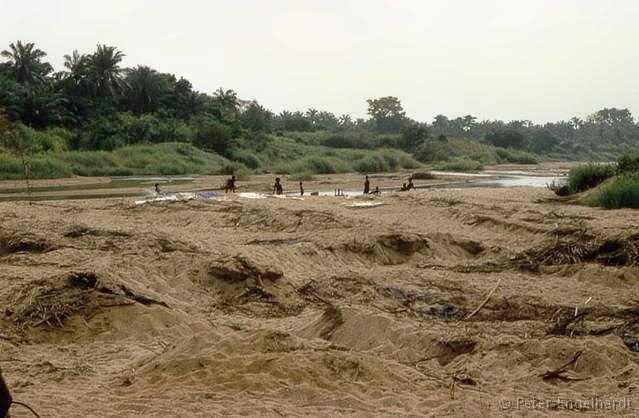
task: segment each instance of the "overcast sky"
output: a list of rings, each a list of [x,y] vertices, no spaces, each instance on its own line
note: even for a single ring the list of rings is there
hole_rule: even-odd
[[[604,107],[626,107],[639,117],[639,0],[461,0],[451,1],[403,0],[208,0],[0,0],[0,50],[15,40],[32,41],[45,52],[57,71],[62,69],[63,56],[74,49],[90,53],[98,43],[116,46],[126,54],[125,67],[143,64],[189,79],[197,90],[210,93],[219,87],[235,89],[242,99],[255,99],[272,111],[317,109],[365,117],[368,98],[391,95],[400,97],[409,117],[428,122],[438,113],[453,117],[469,114],[485,119],[529,119],[539,123],[586,115]]]

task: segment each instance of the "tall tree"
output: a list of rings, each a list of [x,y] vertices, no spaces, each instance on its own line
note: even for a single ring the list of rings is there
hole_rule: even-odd
[[[131,110],[136,115],[153,112],[158,110],[165,95],[169,93],[170,87],[170,80],[168,75],[159,73],[155,70],[147,66],[139,66],[128,71],[125,79],[127,87],[124,100],[127,106],[127,110]]]
[[[47,75],[53,71],[52,67],[49,63],[40,61],[46,56],[45,52],[35,47],[34,43],[24,43],[20,40],[15,43],[11,43],[8,50],[3,50],[0,55],[9,61],[9,70],[11,75],[19,82],[36,83],[44,82]]]
[[[68,82],[69,87],[73,88],[77,93],[84,94],[88,93],[90,85],[88,80],[90,67],[90,57],[85,54],[81,54],[75,49],[71,55],[64,55],[64,67],[67,69],[64,74],[64,80]]]
[[[95,94],[100,97],[114,97],[124,89],[125,84],[123,80],[124,69],[119,66],[125,55],[115,47],[102,45],[98,44],[95,53],[91,55],[89,60],[90,76]]]
[[[213,96],[214,100],[226,108],[235,111],[237,111],[239,107],[239,101],[237,93],[231,89],[225,90],[221,87],[215,91]]]
[[[405,113],[399,99],[392,96],[388,96],[375,99],[368,99],[368,113],[374,121],[376,130],[388,133],[395,133],[399,132],[406,119]]]

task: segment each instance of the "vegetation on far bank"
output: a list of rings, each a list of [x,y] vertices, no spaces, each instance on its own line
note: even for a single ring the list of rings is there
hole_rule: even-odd
[[[368,172],[415,168],[428,163],[439,169],[477,170],[486,164],[511,163],[531,164],[549,160],[612,160],[620,155],[639,152],[639,127],[627,109],[605,108],[587,117],[539,125],[526,121],[479,120],[471,115],[449,118],[440,114],[430,122],[418,122],[407,116],[399,99],[391,96],[366,100],[368,117],[358,119],[312,108],[305,111],[285,111],[275,114],[254,100],[241,100],[233,90],[220,88],[211,94],[196,91],[188,80],[141,65],[131,68],[122,68],[123,52],[112,46],[99,45],[90,54],[74,51],[64,57],[64,69],[56,72],[46,60],[46,53],[31,43],[17,41],[1,52],[0,73],[0,178],[18,178],[25,173],[32,178],[59,177],[68,175],[222,173],[277,172],[308,179],[312,174],[349,171]]]

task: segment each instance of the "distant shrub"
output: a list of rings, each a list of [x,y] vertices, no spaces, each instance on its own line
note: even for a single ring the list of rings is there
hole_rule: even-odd
[[[418,180],[428,180],[437,178],[435,176],[435,175],[429,172],[417,172],[412,175],[412,177],[413,179]]]
[[[601,185],[586,201],[589,205],[597,206],[609,209],[620,208],[639,208],[639,172],[635,171],[616,177],[612,182]]]
[[[306,171],[307,172],[322,174],[336,173],[338,170],[335,166],[334,161],[328,158],[318,157],[309,157],[302,160],[302,165],[307,170],[302,170],[302,172]]]
[[[407,154],[400,154],[398,158],[399,165],[403,168],[408,169],[415,169],[421,167],[421,164],[409,155]]]
[[[504,162],[520,164],[537,164],[538,160],[532,155],[528,153],[521,151],[511,150],[513,149],[496,148],[495,152],[500,161],[498,162]]]
[[[419,146],[414,153],[416,159],[421,162],[426,162],[443,161],[449,159],[458,155],[458,154],[448,142],[432,140],[428,140],[419,145]]]
[[[382,172],[389,171],[389,166],[388,161],[381,157],[376,155],[370,155],[353,162],[353,168],[357,171],[361,173],[369,173]]]
[[[250,174],[250,171],[244,164],[237,162],[232,161],[225,164],[217,170],[213,174],[229,175],[235,175],[237,179],[242,180],[247,180]]]
[[[605,180],[613,176],[616,171],[615,165],[609,164],[593,164],[591,163],[575,167],[570,170],[568,176],[568,185],[572,193],[577,193],[595,187]]]
[[[547,183],[547,188],[555,193],[556,195],[561,196],[566,196],[570,194],[571,194],[570,187],[568,184],[559,183],[554,181],[552,183],[548,184]]]
[[[399,166],[399,160],[396,153],[392,153],[394,152],[387,150],[383,150],[385,151],[381,151],[378,155],[383,159],[386,164],[386,170],[383,171],[391,171],[397,169]]]
[[[483,164],[495,164],[499,162],[499,159],[496,154],[493,150],[487,147],[484,147],[471,151],[468,153],[463,155],[463,158],[477,161]]]
[[[620,157],[618,161],[618,173],[626,173],[634,171],[639,171],[639,156],[623,155],[625,156]]]
[[[230,152],[230,158],[235,161],[237,161],[243,164],[247,167],[251,169],[257,169],[262,166],[262,162],[257,155],[246,150],[239,149],[235,149]]]
[[[507,148],[521,149],[525,147],[528,141],[526,135],[522,133],[512,129],[508,129],[506,130],[499,130],[488,134],[484,137],[484,141],[495,146]]]
[[[346,162],[334,157],[328,156],[310,156],[292,163],[281,164],[275,167],[275,172],[283,174],[289,174],[293,175],[302,173],[325,174],[338,173],[352,171],[351,166]]]
[[[0,179],[18,179],[23,178],[24,174],[21,162],[13,156],[5,153],[0,153]]]
[[[30,172],[31,178],[37,179],[56,178],[70,177],[74,174],[69,166],[59,161],[56,161],[45,158],[36,158],[30,161],[31,173]]]
[[[321,140],[320,139],[320,144],[324,146],[336,148],[373,149],[379,147],[379,141],[375,135],[365,131],[357,132],[351,132],[347,131],[333,134]]]
[[[432,167],[437,170],[450,171],[477,171],[483,169],[483,165],[478,161],[466,158],[458,158],[438,163]]]

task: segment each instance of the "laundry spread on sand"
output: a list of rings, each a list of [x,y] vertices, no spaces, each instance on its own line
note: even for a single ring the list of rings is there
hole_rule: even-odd
[[[185,201],[196,199],[197,195],[194,193],[189,193],[185,192],[183,193],[179,193],[168,195],[158,196],[152,199],[136,200],[134,204],[139,205],[150,203],[166,202]]]
[[[384,202],[355,202],[353,203],[349,203],[344,205],[345,207],[357,209],[368,208],[372,208],[382,206],[388,204]]]

